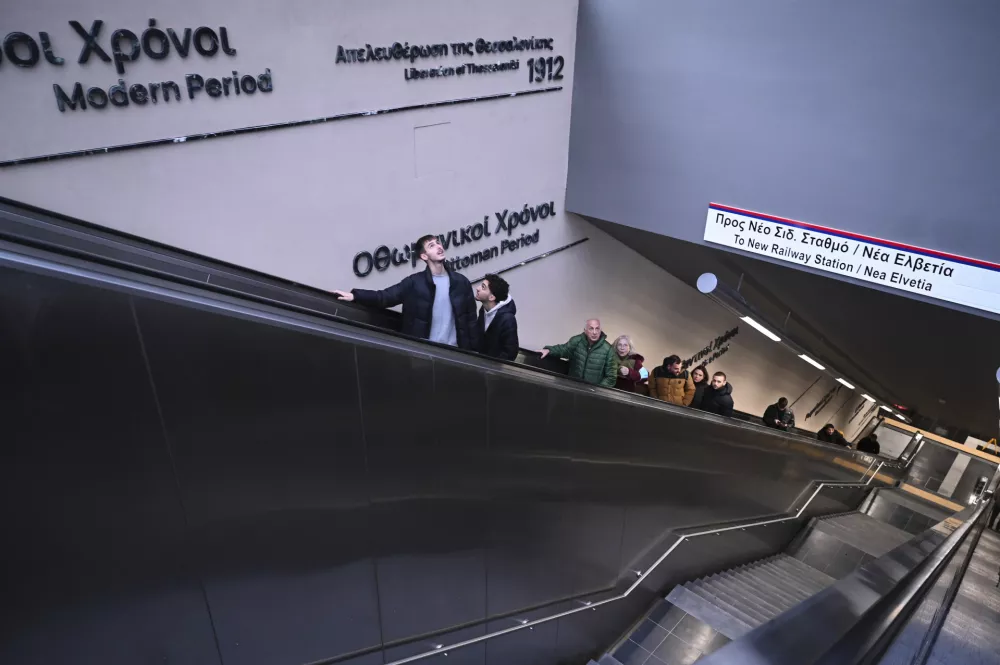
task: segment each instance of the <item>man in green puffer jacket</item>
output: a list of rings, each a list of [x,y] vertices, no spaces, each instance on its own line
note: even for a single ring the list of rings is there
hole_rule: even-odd
[[[586,322],[584,333],[572,337],[566,344],[547,346],[541,351],[541,357],[545,358],[550,353],[557,357],[569,360],[569,376],[593,384],[613,388],[616,380],[618,369],[617,355],[610,343],[606,341],[607,336],[601,329],[601,322],[595,318]]]

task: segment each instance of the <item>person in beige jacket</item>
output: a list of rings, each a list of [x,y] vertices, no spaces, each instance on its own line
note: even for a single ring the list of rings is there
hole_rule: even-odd
[[[648,380],[649,394],[653,397],[675,405],[690,406],[696,391],[696,387],[689,373],[682,368],[682,361],[678,356],[673,355],[663,359],[663,365],[654,369]]]

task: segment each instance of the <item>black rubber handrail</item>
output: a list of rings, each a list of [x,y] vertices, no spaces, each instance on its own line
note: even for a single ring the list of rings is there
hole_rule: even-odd
[[[936,610],[918,650],[912,661],[913,665],[926,665],[935,645],[963,581],[988,520],[980,519],[963,560],[951,581],[940,606]],[[995,500],[994,496],[988,504],[992,505]]]
[[[167,282],[358,328],[480,359],[485,357],[478,353],[406,335],[399,331],[400,314],[387,310],[375,310],[339,300],[329,292],[238,266],[8,199],[0,196],[0,241],[10,242],[20,251],[27,250],[71,258],[91,264]],[[664,403],[646,396],[593,385],[560,372],[535,365],[490,358],[490,361],[570,382],[589,389],[628,397],[640,402]],[[811,437],[792,432],[780,432],[748,420],[738,419],[721,419],[729,423],[764,430],[770,434],[823,446],[827,445]],[[878,459],[891,468],[902,466],[890,460]],[[521,348],[522,355],[537,356],[537,352]],[[698,415],[713,419],[721,417],[699,411]]]
[[[976,528],[990,502],[980,504],[971,516],[958,527],[928,556],[903,578],[894,588],[871,607],[859,620],[829,651],[816,661],[814,665],[865,665],[877,663],[899,633],[969,535],[976,532]]]

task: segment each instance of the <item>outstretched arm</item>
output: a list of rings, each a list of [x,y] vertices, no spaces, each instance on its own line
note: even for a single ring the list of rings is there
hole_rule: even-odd
[[[573,341],[571,338],[567,343],[548,346],[543,348],[549,352],[549,355],[556,357],[565,359],[569,357],[573,349]]]
[[[384,308],[389,308],[401,304],[405,295],[408,283],[404,280],[394,285],[383,290],[353,289],[349,297],[340,296],[342,299],[373,307]],[[343,292],[334,292],[339,295]]]

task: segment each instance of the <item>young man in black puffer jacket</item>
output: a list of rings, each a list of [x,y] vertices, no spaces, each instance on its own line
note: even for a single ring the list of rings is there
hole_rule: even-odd
[[[380,308],[387,308],[402,304],[402,333],[408,335],[469,350],[478,351],[481,345],[477,324],[477,312],[470,282],[466,277],[447,268],[444,249],[436,236],[426,234],[413,246],[427,266],[423,272],[412,274],[395,285],[383,290],[354,289],[350,292],[332,291],[340,299]]]
[[[475,297],[482,305],[480,310],[477,324],[482,340],[481,353],[492,357],[512,361],[517,357],[519,345],[515,303],[509,296],[509,284],[502,278],[494,274],[487,274],[476,288]]]
[[[732,397],[733,387],[728,381],[726,374],[722,371],[714,373],[710,384],[704,391],[700,408],[705,411],[727,417],[732,417],[734,408],[734,401]]]

